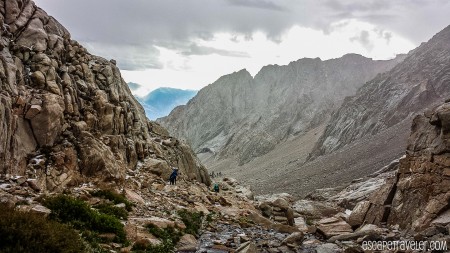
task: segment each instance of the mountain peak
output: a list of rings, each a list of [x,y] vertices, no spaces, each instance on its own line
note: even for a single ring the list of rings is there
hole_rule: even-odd
[[[213,83],[211,84],[212,86],[220,84],[221,85],[224,83],[234,83],[235,80],[243,79],[247,80],[249,79],[253,79],[253,78],[249,72],[248,72],[245,68],[238,71],[222,76]]]
[[[236,72],[233,72],[240,75],[246,75],[251,76],[250,72],[245,68],[244,68]]]
[[[343,64],[337,61],[323,61],[319,58],[303,58],[284,66],[272,65],[264,66],[254,78],[244,69],[221,77],[214,83],[202,89],[194,99],[195,103],[190,103],[176,113],[162,119],[161,123],[180,138],[188,140],[195,150],[206,148],[217,150],[220,156],[239,154],[235,157],[241,165],[272,150],[280,141],[293,135],[307,131],[326,118],[319,116],[313,118],[315,113],[322,115],[329,110],[330,106],[337,106],[344,97],[352,94],[363,84],[380,73],[390,69],[394,64],[390,61],[379,62],[368,59],[358,64]],[[346,59],[358,58],[366,59],[362,56],[348,55]]]

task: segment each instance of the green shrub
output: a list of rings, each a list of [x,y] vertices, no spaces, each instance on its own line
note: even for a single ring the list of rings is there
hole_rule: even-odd
[[[59,195],[54,197],[48,198],[43,201],[43,204],[47,207],[52,210],[50,218],[61,222],[71,224],[76,228],[82,230],[89,230],[100,233],[115,233],[117,242],[125,242],[126,237],[123,224],[114,216],[98,212],[92,209],[86,202],[66,195]]]
[[[154,245],[144,246],[136,243],[133,247],[133,252],[142,253],[165,253],[174,252],[175,247],[178,242],[183,234],[182,232],[175,228],[169,227],[163,229],[159,228],[152,224],[148,224],[147,227],[150,233],[161,240],[162,244],[158,245]]]
[[[150,233],[157,237],[158,238],[163,240],[164,241],[170,241],[176,244],[180,239],[183,234],[181,231],[172,227],[169,227],[162,229],[152,224],[148,224],[147,227]]]
[[[111,204],[105,203],[97,205],[94,206],[94,208],[98,210],[100,212],[106,214],[111,215],[119,219],[124,219],[125,221],[128,217],[128,212],[123,208],[117,207]]]
[[[110,200],[111,201],[115,204],[118,204],[123,203],[126,205],[126,209],[127,211],[131,211],[133,206],[133,204],[126,199],[124,195],[116,193],[111,190],[97,190],[99,191],[94,191],[90,193],[92,196],[99,197]]]
[[[4,207],[0,205],[0,252],[10,253],[23,252],[52,252],[71,253],[86,252],[81,239],[77,232],[69,226],[61,224],[55,221],[49,220],[36,214],[20,212]]]
[[[186,229],[183,231],[188,234],[191,234],[197,237],[199,233],[199,231],[201,227],[202,222],[202,218],[205,214],[202,212],[190,212],[186,210],[180,210],[179,209],[178,214],[186,226]]]
[[[214,218],[215,212],[210,212],[206,217],[206,221],[209,223],[210,223],[214,220],[213,216]]]
[[[174,252],[174,246],[171,244],[164,242],[162,244],[158,245],[143,246],[135,244],[132,249],[132,252],[137,253],[170,253]]]

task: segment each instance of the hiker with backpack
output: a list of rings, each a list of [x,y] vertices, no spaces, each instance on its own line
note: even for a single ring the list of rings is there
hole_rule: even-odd
[[[218,193],[220,189],[219,184],[217,183],[215,183],[213,188],[214,192]]]
[[[176,179],[178,175],[178,168],[174,167],[173,166],[173,170],[169,178],[170,184],[171,185],[176,185]]]

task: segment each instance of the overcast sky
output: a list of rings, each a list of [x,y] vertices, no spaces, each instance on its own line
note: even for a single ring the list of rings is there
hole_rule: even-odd
[[[171,87],[189,89],[198,89],[213,82],[221,76],[245,68],[254,76],[262,66],[270,64],[286,64],[304,57],[320,57],[322,60],[339,57],[347,53],[357,53],[376,59],[389,59],[400,53],[405,53],[419,45],[450,24],[450,0],[35,0],[36,4],[60,21],[71,33],[73,39],[77,40],[92,53],[110,59],[116,59],[126,81],[139,83],[145,87],[139,90],[137,95],[143,95],[147,92],[158,87]]]

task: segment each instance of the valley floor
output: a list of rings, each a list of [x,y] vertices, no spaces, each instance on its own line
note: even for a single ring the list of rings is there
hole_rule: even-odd
[[[407,140],[410,133],[411,119],[406,119],[401,123],[374,136],[371,136],[356,142],[351,145],[329,155],[320,157],[310,162],[306,162],[307,157],[326,126],[318,127],[301,136],[299,136],[280,144],[273,150],[267,154],[239,167],[237,161],[231,159],[217,160],[209,154],[198,154],[200,158],[210,172],[221,172],[224,176],[236,178],[245,185],[250,185],[256,194],[266,194],[278,192],[287,192],[298,198],[302,198],[315,189],[334,187],[347,184],[353,180],[364,177],[376,171],[404,154]]]

